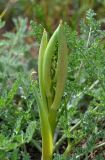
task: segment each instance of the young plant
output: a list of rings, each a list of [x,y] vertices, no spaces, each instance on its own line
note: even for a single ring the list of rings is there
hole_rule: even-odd
[[[63,93],[66,79],[67,76],[68,52],[67,44],[64,32],[64,27],[62,23],[63,22],[61,22],[58,27],[53,34],[49,41],[47,39],[47,32],[44,30],[41,42],[39,53],[38,66],[39,84],[40,90],[40,95],[35,89],[36,93],[36,98],[39,108],[40,120],[42,139],[42,160],[52,160],[53,151],[54,147],[54,140],[53,142],[54,132],[57,124],[58,112],[58,111]]]

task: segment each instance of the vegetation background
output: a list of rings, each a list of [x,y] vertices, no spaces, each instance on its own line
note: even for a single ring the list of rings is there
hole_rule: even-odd
[[[46,29],[50,37],[53,32],[58,25],[61,18],[65,23],[65,34],[66,34],[69,51],[69,56],[68,77],[62,101],[61,108],[59,112],[59,121],[55,137],[55,141],[59,142],[56,148],[54,156],[54,160],[64,160],[62,154],[70,142],[73,146],[69,149],[68,158],[70,160],[80,159],[85,160],[105,160],[105,132],[104,134],[105,127],[105,31],[105,0],[26,0],[0,0],[0,160],[36,160],[40,159],[41,153],[41,139],[39,123],[38,109],[35,100],[34,88],[33,86],[31,77],[36,81],[38,80],[37,69],[37,60],[39,47],[42,34],[44,28]],[[76,130],[70,131],[77,124]]]

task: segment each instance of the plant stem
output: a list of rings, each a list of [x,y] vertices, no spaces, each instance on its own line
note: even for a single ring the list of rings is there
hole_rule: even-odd
[[[67,137],[65,134],[58,140],[60,141],[56,142],[54,149],[54,151],[56,151],[62,143]],[[80,125],[81,121],[80,119],[70,130],[71,133],[73,131]]]
[[[89,44],[92,31],[92,28],[90,26],[89,35],[88,33],[88,38],[86,46],[86,50],[88,48]]]
[[[95,146],[93,149],[93,150],[98,149],[105,146],[105,142],[104,142],[100,144]],[[75,157],[78,158],[79,158],[85,154],[81,154],[77,156]]]
[[[105,146],[105,142],[104,142],[100,144],[95,146],[94,149],[98,149],[104,146]]]
[[[59,142],[56,142],[54,149],[55,152],[63,142],[67,137],[65,134],[57,141]],[[76,129],[77,129],[80,124],[81,124],[81,120],[79,120],[70,130],[70,132],[72,132]],[[95,107],[94,110],[97,110],[98,108],[99,107]],[[95,84],[90,87],[92,87],[96,84],[95,82]],[[99,82],[97,81],[96,81],[97,83]]]
[[[63,154],[63,157],[66,158],[67,158],[67,157],[70,152],[71,149],[72,151],[72,143],[71,145],[69,138],[68,140],[68,145],[66,149]]]
[[[41,127],[42,143],[42,159],[40,160],[52,160],[53,148],[53,141],[52,132],[51,130],[49,121],[48,116],[48,112],[46,112],[44,104],[43,104],[41,99],[39,95],[36,87],[34,87],[35,96],[37,104],[39,108],[39,112],[40,120]]]

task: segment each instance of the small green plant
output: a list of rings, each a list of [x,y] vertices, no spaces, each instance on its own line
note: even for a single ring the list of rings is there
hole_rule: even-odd
[[[56,30],[53,34],[48,43],[47,34],[45,30],[43,33],[39,53],[38,66],[39,80],[40,92],[40,96],[37,92],[36,102],[37,101],[39,107],[40,119],[42,138],[42,160],[50,160],[52,159],[53,151],[54,145],[53,147],[54,141],[54,133],[57,123],[58,111],[63,93],[64,89],[65,81],[67,76],[68,52],[67,44],[64,32],[64,28],[62,22],[61,22]]]

